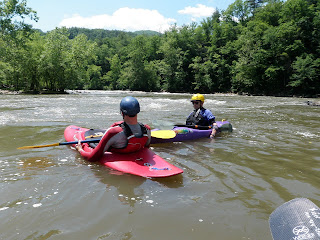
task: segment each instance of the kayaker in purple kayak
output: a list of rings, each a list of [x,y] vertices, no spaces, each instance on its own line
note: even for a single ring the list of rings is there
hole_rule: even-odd
[[[186,121],[186,125],[190,125],[195,126],[195,125],[204,126],[212,126],[212,131],[210,137],[211,138],[213,138],[216,134],[218,129],[219,129],[215,121],[215,117],[210,110],[204,108],[203,106],[205,99],[203,95],[201,94],[194,94],[191,99],[191,102],[193,105],[194,110],[188,116]]]

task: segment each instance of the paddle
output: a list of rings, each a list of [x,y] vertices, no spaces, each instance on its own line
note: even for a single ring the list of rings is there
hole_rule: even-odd
[[[232,130],[232,125],[228,122],[224,120],[222,120],[221,124],[220,122],[218,123],[219,129],[219,131],[225,131],[232,132],[233,128]],[[205,130],[212,129],[212,126],[207,126],[193,125],[189,125],[177,124],[173,125],[179,127],[195,128],[193,129]]]
[[[17,148],[18,149],[24,149],[39,148],[48,147],[64,145],[78,144],[78,141],[74,141],[70,142],[65,142],[50,144],[45,145],[31,146],[25,146]],[[102,139],[98,138],[100,139],[96,139],[84,140],[80,142],[82,143],[96,143],[100,141]]]
[[[272,236],[274,240],[281,240],[290,239],[294,240],[311,239],[320,239],[320,209],[313,202],[308,199],[304,198],[297,198],[285,203],[272,212],[269,219],[269,223]]]
[[[172,130],[154,130],[156,131],[151,131],[151,137],[165,139],[170,139],[175,137],[176,136],[176,132]],[[91,135],[84,138],[88,139],[86,138],[92,138],[104,136],[101,134],[95,134],[97,135]]]
[[[151,136],[155,138],[168,139],[174,138],[176,136],[176,132],[172,130],[157,130],[155,131],[151,131]]]
[[[175,132],[172,130],[159,130],[155,131],[151,131],[151,136],[157,138],[168,139],[173,138],[176,136],[176,132]],[[75,141],[72,141],[74,142],[65,142],[49,144],[45,145],[31,146],[25,146],[17,148],[18,149],[26,149],[39,148],[56,146],[65,145],[77,144],[79,142]],[[84,140],[80,142],[82,143],[96,143],[100,141],[102,139],[100,138],[96,139]],[[89,135],[91,136],[87,136],[86,139],[89,138],[103,137],[101,136],[103,135]]]
[[[180,127],[184,127],[196,129],[203,130],[213,129],[212,128],[211,126],[207,126],[193,125],[187,125],[179,124],[175,124],[175,126]]]

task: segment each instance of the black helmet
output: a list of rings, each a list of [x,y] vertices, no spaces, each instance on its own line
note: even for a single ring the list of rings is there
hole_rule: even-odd
[[[122,99],[120,103],[120,111],[125,115],[134,116],[140,112],[140,107],[139,103],[137,99],[131,96],[127,96]]]

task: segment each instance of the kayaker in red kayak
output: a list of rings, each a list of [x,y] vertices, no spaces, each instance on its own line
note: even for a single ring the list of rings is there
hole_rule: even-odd
[[[117,122],[113,124],[107,129],[98,145],[90,152],[85,152],[79,142],[76,146],[76,149],[80,152],[82,156],[86,157],[90,161],[95,161],[99,160],[106,151],[113,152],[124,153],[128,153],[137,151],[145,147],[149,146],[151,139],[151,134],[149,126],[138,122],[137,115],[140,111],[140,106],[138,101],[135,97],[127,96],[121,100],[120,105],[120,111],[124,121]]]
[[[186,125],[191,125],[208,126],[212,126],[212,131],[210,137],[211,138],[212,138],[216,135],[218,128],[218,127],[215,121],[215,117],[210,110],[204,108],[203,106],[205,99],[203,95],[201,94],[194,94],[191,99],[191,101],[193,105],[194,111],[190,113],[186,121]]]

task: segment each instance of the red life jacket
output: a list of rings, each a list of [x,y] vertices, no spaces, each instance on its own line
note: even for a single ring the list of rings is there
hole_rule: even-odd
[[[141,128],[142,132],[142,136],[140,137],[136,137],[132,132],[129,126],[124,122],[117,122],[112,125],[112,127],[115,126],[119,126],[125,134],[127,138],[127,145],[123,148],[112,148],[109,150],[110,152],[125,153],[130,153],[138,151],[143,148],[144,148],[149,139],[148,136],[147,130],[150,130],[150,127],[148,125],[144,125],[140,123],[139,124]]]

